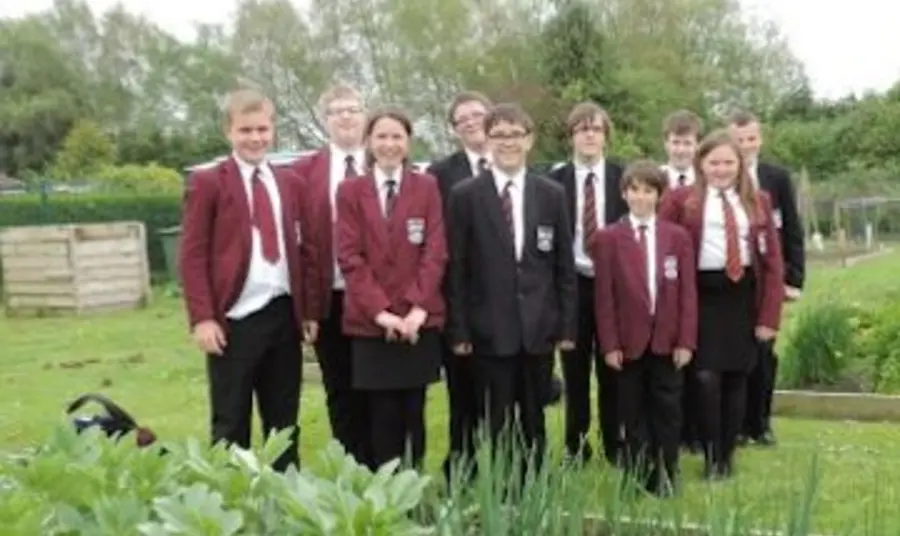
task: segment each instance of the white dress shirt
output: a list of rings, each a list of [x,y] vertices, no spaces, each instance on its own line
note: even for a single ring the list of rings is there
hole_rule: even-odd
[[[266,162],[259,166],[259,176],[270,198],[277,233],[279,258],[274,264],[266,260],[262,253],[262,243],[260,231],[253,225],[251,232],[251,256],[245,281],[241,292],[236,302],[226,313],[226,317],[232,319],[240,319],[260,310],[276,297],[291,293],[287,266],[282,213],[282,203],[280,192],[271,169]],[[253,198],[252,179],[256,167],[233,155],[238,167],[247,197],[252,222],[253,208]]]
[[[576,204],[574,217],[575,221],[575,229],[573,247],[576,271],[582,275],[589,277],[594,277],[594,268],[592,260],[584,251],[584,236],[583,213],[585,202],[585,180],[589,173],[593,172],[595,176],[593,181],[595,202],[595,211],[598,231],[604,227],[605,217],[605,160],[601,160],[592,166],[585,166],[581,164],[576,164],[575,171]]]
[[[512,185],[510,189],[510,195],[512,203],[512,210],[514,234],[514,245],[515,257],[517,261],[521,260],[522,252],[524,244],[524,196],[525,168],[512,175],[508,175],[497,169],[492,169],[495,183],[498,194],[502,198],[504,190],[509,182],[512,181]]]
[[[470,167],[474,176],[477,176],[479,173],[479,168],[478,163],[481,158],[485,159],[487,163],[488,168],[490,169],[492,163],[492,159],[490,153],[479,154],[465,147],[464,151],[469,163]]]
[[[389,189],[386,181],[395,180],[394,188],[395,204],[396,198],[400,192],[400,186],[402,178],[402,174],[400,169],[396,170],[389,175],[379,167],[374,166],[374,175],[379,201],[383,215],[387,216],[387,196]]]
[[[661,169],[666,172],[668,179],[668,188],[673,190],[679,187],[678,179],[680,175],[684,175],[685,179],[684,186],[691,186],[696,180],[694,167],[690,166],[684,170],[679,170],[673,166],[666,164],[660,167]]]
[[[701,235],[701,244],[698,269],[710,271],[725,269],[727,248],[724,209],[718,189],[710,187],[707,191],[704,212],[704,225]],[[751,262],[749,238],[749,219],[738,194],[733,187],[726,190],[725,196],[734,211],[738,232],[740,257],[743,266],[749,266]]]
[[[650,301],[650,311],[652,315],[655,311],[655,306],[657,294],[657,282],[656,273],[657,269],[656,226],[656,219],[653,215],[649,219],[641,220],[631,214],[629,216],[635,239],[640,246],[640,225],[646,225],[645,238],[647,246],[645,271],[647,278],[646,282]]]
[[[339,185],[345,179],[346,167],[346,159],[348,155],[353,156],[353,167],[358,175],[362,175],[365,163],[365,150],[361,148],[348,152],[330,143],[329,196],[332,210],[333,228],[336,228],[337,217],[336,196]],[[337,244],[333,238],[333,260],[334,272],[333,290],[344,290],[345,282],[337,261]]]

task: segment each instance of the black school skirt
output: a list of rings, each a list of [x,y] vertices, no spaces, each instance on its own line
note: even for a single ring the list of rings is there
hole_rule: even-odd
[[[747,267],[742,278],[737,282],[731,281],[723,271],[699,271],[697,277],[698,307],[698,332],[697,349],[693,364],[699,370],[706,370],[716,372],[750,372],[756,364],[757,352],[755,329],[757,315],[756,298],[756,281],[752,268]]]
[[[422,329],[416,345],[405,342],[388,342],[384,338],[354,337],[352,342],[353,370],[353,388],[361,390],[393,390],[425,387],[439,379],[442,355],[441,340],[437,329]]]

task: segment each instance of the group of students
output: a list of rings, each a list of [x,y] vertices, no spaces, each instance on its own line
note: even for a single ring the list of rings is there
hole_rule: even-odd
[[[450,104],[447,119],[462,148],[420,173],[409,165],[414,127],[404,112],[390,108],[368,114],[358,91],[339,85],[323,94],[318,105],[330,138],[326,147],[288,167],[270,167],[265,161],[274,133],[273,103],[255,89],[232,92],[226,105],[226,133],[234,151],[220,165],[192,173],[185,194],[179,265],[192,337],[207,355],[213,439],[249,448],[254,393],[265,433],[292,427],[292,445],[273,465],[279,471],[299,462],[297,425],[302,374],[301,342],[313,343],[320,364],[332,432],[350,454],[373,469],[400,456],[419,466],[426,448],[425,413],[427,387],[444,377],[449,399],[449,448],[443,468],[447,474],[473,457],[480,429],[496,442],[504,431],[514,430],[526,452],[540,460],[546,445],[545,414],[557,351],[561,356],[565,393],[565,446],[569,457],[586,462],[593,455],[588,440],[592,367],[598,379],[603,454],[655,494],[670,494],[677,477],[679,444],[702,449],[708,479],[731,475],[734,449],[744,434],[762,445],[774,443],[768,420],[776,359],[772,351],[784,299],[797,299],[803,282],[803,246],[792,185],[785,171],[755,162],[761,141],[758,121],[748,113],[733,117],[728,128],[699,139],[703,127],[695,114],[679,110],[664,121],[663,137],[670,163],[662,167],[643,159],[623,169],[604,157],[612,126],[606,111],[591,101],[574,106],[566,122],[574,159],[544,176],[526,165],[535,134],[531,117],[516,104],[493,104],[480,92],[462,91]]]

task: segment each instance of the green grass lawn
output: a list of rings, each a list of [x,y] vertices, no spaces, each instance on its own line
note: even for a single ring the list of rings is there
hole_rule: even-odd
[[[25,319],[0,318],[0,449],[7,452],[38,444],[61,417],[65,404],[79,394],[90,391],[102,392],[117,400],[164,439],[207,435],[207,398],[203,358],[189,341],[180,301],[160,293],[146,310],[94,317]],[[744,515],[758,518],[762,524],[772,521],[772,510],[784,513],[805,487],[812,460],[818,457],[821,477],[816,505],[816,529],[860,534],[867,519],[880,507],[885,534],[900,534],[900,514],[895,506],[900,500],[900,426],[892,424],[868,424],[849,422],[825,422],[781,419],[775,422],[781,443],[775,450],[744,449],[739,456],[737,477],[730,483],[710,485],[699,480],[700,462],[696,457],[684,457],[685,488],[681,497],[660,507],[684,510],[691,518],[704,519],[709,505],[726,500]],[[900,288],[900,279],[893,276],[900,254],[894,253],[847,270],[821,269],[812,276],[807,298],[837,289],[861,300],[880,298]],[[302,408],[302,456],[309,459],[330,437],[322,389],[312,381],[304,385]],[[436,472],[446,449],[446,404],[442,384],[430,390],[428,410],[428,469]],[[584,478],[595,481],[598,499],[609,490],[609,479],[599,465],[585,469]],[[561,406],[547,412],[551,442],[559,446],[563,420]]]

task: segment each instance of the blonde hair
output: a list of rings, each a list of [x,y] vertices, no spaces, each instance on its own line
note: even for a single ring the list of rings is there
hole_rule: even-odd
[[[273,102],[260,90],[253,88],[243,88],[231,92],[226,98],[224,106],[225,118],[226,126],[230,126],[234,116],[238,115],[268,111],[273,118],[275,112]]]
[[[357,100],[362,106],[363,102],[361,93],[351,86],[343,84],[339,84],[331,87],[321,94],[318,100],[317,105],[320,114],[324,115],[329,105],[333,102],[340,99]]]
[[[599,118],[605,136],[611,137],[612,125],[608,113],[601,106],[594,102],[586,101],[577,104],[573,107],[568,116],[566,122],[566,127],[569,135],[573,135],[576,128],[583,124],[591,124]]]

